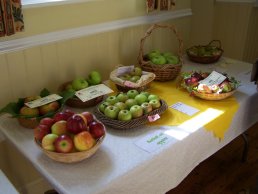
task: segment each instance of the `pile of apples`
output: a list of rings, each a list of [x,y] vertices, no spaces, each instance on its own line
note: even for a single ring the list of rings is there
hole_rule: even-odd
[[[101,103],[98,106],[99,111],[105,115],[107,117],[111,119],[116,119],[122,121],[129,121],[140,117],[151,112],[152,111],[161,107],[161,104],[160,97],[154,94],[152,94],[146,91],[143,91],[139,93],[137,90],[132,89],[125,93],[126,92],[121,92],[116,95],[113,95],[109,96]]]
[[[41,116],[45,115],[50,112],[54,112],[58,110],[60,107],[60,105],[58,101],[56,101],[40,106],[41,107],[31,108],[29,107],[24,104],[19,111],[20,115],[24,116],[35,117]],[[41,96],[29,96],[31,97],[27,97],[24,99],[24,103],[25,103],[36,100],[41,98]]]
[[[154,50],[150,52],[147,55],[148,60],[149,60],[154,64],[158,65],[171,64],[178,64],[180,61],[179,57],[177,55],[173,54],[170,52],[165,52],[163,53],[157,50]]]
[[[234,77],[229,78],[225,73],[224,76],[228,77],[221,83],[219,85],[215,84],[210,86],[203,84],[201,84],[198,82],[208,77],[210,73],[206,72],[191,72],[189,73],[184,73],[183,78],[181,85],[182,86],[190,91],[195,91],[201,93],[205,93],[210,94],[215,93],[219,94],[220,93],[226,93],[236,89],[238,87],[239,83]]]
[[[142,71],[141,67],[136,67],[138,66],[134,67],[132,71],[127,73],[125,73],[119,76],[120,79],[121,77],[121,79],[126,81],[130,81],[134,83],[135,83],[140,79],[142,75]]]
[[[68,153],[81,151],[85,151],[91,149],[96,143],[99,139],[105,135],[105,128],[103,124],[95,119],[94,115],[90,112],[86,111],[78,114],[68,109],[64,110],[64,111],[56,113],[53,118],[48,117],[41,119],[39,125],[34,128],[34,136],[37,142],[41,143],[42,148],[46,150],[61,153]]]
[[[99,72],[94,70],[95,71],[91,71],[86,79],[82,77],[78,77],[71,81],[71,83],[70,83],[65,86],[65,90],[69,91],[73,91],[74,92],[80,90],[81,90],[90,86],[100,84],[102,82],[102,78],[100,73]]]

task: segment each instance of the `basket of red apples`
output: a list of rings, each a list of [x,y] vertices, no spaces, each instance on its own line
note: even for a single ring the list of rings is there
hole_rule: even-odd
[[[80,113],[75,113],[68,109],[63,111],[55,114],[53,118],[48,117],[41,120],[38,126],[34,128],[34,139],[37,146],[50,158],[56,161],[66,163],[72,163],[81,161],[93,155],[99,148],[105,137],[106,131],[105,126],[99,121],[95,117],[92,113],[87,111]]]
[[[207,100],[221,100],[229,97],[234,94],[234,93],[241,83],[234,78],[235,77],[230,77],[225,73],[220,73],[215,71],[211,72],[200,72],[194,71],[192,72],[186,72],[182,73],[180,78],[179,85],[187,90],[190,94],[191,95]]]
[[[102,102],[96,107],[95,112],[96,117],[102,121],[106,125],[111,127],[115,129],[130,129],[138,127],[145,124],[149,122],[154,122],[159,119],[162,113],[166,111],[168,107],[165,101],[161,99],[158,95],[153,94],[146,91],[139,92],[136,90],[130,90],[126,92],[119,92],[118,94],[109,96]]]

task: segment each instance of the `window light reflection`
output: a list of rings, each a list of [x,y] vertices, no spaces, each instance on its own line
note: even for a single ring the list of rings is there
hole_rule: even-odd
[[[224,111],[219,110],[211,108],[208,108],[207,110],[188,120],[181,124],[182,125],[177,126],[177,129],[170,129],[165,131],[165,134],[169,135],[178,140],[181,140],[188,136],[190,134],[196,131],[202,127],[206,124],[215,119],[224,113]]]

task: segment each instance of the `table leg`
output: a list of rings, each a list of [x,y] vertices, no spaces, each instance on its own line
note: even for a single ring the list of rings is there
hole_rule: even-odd
[[[244,141],[244,147],[242,155],[242,162],[246,162],[247,160],[248,151],[249,147],[249,143],[248,134],[246,133],[244,133],[241,135]]]

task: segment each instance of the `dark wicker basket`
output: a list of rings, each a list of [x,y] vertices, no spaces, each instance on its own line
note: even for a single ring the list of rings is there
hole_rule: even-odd
[[[207,45],[205,45],[193,46],[187,49],[186,52],[190,60],[194,62],[205,64],[213,63],[218,61],[222,55],[224,51],[221,47],[221,43],[220,40],[213,40]],[[204,47],[211,46],[217,43],[216,50],[217,48],[220,52],[216,55],[210,56],[203,56],[195,55],[190,52],[194,47]]]
[[[98,108],[96,107],[94,111],[95,116],[103,123],[108,126],[112,127],[112,128],[121,130],[126,129],[130,129],[138,127],[143,125],[149,122],[148,117],[149,116],[157,114],[161,115],[162,113],[166,111],[168,107],[167,103],[163,100],[161,100],[161,107],[152,111],[149,113],[138,118],[130,120],[131,121],[118,121],[120,120],[111,119],[107,117],[101,112],[100,112]]]
[[[147,30],[143,38],[141,39],[140,44],[140,50],[139,54],[138,59],[139,64],[144,71],[153,72],[156,76],[155,80],[158,81],[167,81],[175,79],[177,77],[181,70],[183,62],[182,54],[183,46],[183,42],[179,35],[177,30],[175,26],[171,25],[168,25],[154,24]],[[163,28],[171,30],[174,34],[178,40],[179,44],[179,46],[178,55],[180,60],[179,64],[172,64],[158,65],[154,64],[149,60],[145,57],[143,49],[145,40],[148,36],[150,36],[153,30],[157,29],[158,28]]]

